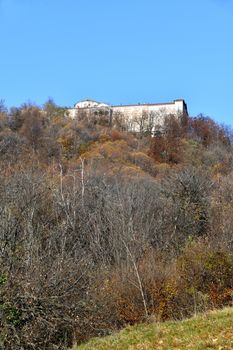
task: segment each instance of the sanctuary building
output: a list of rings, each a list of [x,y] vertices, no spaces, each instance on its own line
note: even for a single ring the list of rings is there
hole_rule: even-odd
[[[78,118],[85,113],[89,116],[93,115],[97,116],[102,115],[108,116],[111,123],[115,120],[120,120],[124,122],[127,127],[127,131],[133,131],[137,132],[143,129],[148,128],[153,133],[156,129],[161,128],[163,124],[166,117],[170,115],[174,115],[178,117],[184,115],[188,115],[187,105],[183,99],[178,99],[170,102],[162,103],[145,104],[125,105],[111,105],[96,101],[92,100],[86,99],[75,104],[73,108],[68,109],[67,114],[73,119]]]

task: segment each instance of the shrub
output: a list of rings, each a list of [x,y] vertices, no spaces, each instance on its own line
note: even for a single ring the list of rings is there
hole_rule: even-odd
[[[206,247],[205,241],[202,243],[192,243],[187,247],[182,255],[178,258],[177,265],[177,272],[180,277],[181,285],[188,294],[202,293],[208,296],[208,298],[211,304],[216,307],[221,307],[229,303],[232,299],[233,285],[233,281],[232,277],[233,273],[233,254],[221,250],[217,250]]]

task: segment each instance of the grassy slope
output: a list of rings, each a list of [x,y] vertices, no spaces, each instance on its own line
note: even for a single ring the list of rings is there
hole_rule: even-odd
[[[154,349],[163,350],[189,350],[187,349],[196,350],[208,349],[225,350],[233,350],[233,308],[227,308],[220,311],[216,311],[187,320],[174,322],[156,323],[145,325],[139,325],[132,327],[128,327],[115,335],[100,339],[95,339],[74,349],[75,350],[88,350],[92,349],[99,350],[150,350]]]

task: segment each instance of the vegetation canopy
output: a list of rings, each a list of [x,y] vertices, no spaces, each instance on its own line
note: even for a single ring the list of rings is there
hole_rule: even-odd
[[[232,304],[233,292],[233,215],[233,166],[232,133],[230,129],[219,125],[210,118],[202,115],[195,117],[167,117],[163,127],[153,135],[142,127],[138,133],[126,132],[125,121],[119,118],[106,123],[106,116],[85,116],[72,120],[66,116],[65,109],[58,106],[50,99],[41,107],[29,104],[7,110],[2,101],[0,105],[0,350],[40,350],[67,349],[86,341],[91,337],[107,335],[125,326],[143,322],[151,318],[161,321],[182,319],[203,311]]]

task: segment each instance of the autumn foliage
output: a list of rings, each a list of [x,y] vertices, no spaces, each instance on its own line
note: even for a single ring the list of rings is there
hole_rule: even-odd
[[[128,324],[132,324],[153,318],[157,320],[180,319],[208,309],[233,304],[233,238],[232,234],[233,186],[233,166],[232,135],[230,130],[203,116],[179,118],[172,116],[167,117],[163,127],[151,134],[141,129],[140,134],[128,132],[121,118],[110,124],[106,115],[92,117],[84,114],[77,120],[68,119],[65,110],[50,100],[42,107],[26,104],[18,108],[6,109],[2,104],[0,110],[0,267],[0,347],[7,350],[58,349],[68,349],[75,343],[80,343],[93,336],[105,335]]]

